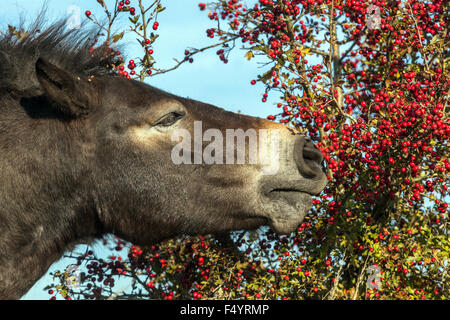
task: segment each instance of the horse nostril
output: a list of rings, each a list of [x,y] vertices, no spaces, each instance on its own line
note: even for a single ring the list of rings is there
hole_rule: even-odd
[[[299,172],[304,176],[308,178],[314,178],[322,173],[321,167],[323,158],[322,153],[315,146],[310,140],[306,140],[305,136],[301,136],[297,138],[294,147],[294,158],[298,168]]]
[[[323,156],[319,149],[310,141],[306,141],[306,142],[303,149],[303,158],[309,160],[313,161],[320,165],[321,165],[323,158]]]

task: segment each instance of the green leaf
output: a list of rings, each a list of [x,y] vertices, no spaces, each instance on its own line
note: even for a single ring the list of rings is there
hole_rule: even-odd
[[[113,43],[115,43],[122,39],[124,35],[124,31],[120,32],[122,33],[117,34],[112,37],[113,41]]]
[[[437,33],[431,40],[429,44],[430,45],[434,44],[435,43],[436,43],[439,38],[439,36]]]
[[[129,20],[132,24],[136,24],[139,19],[139,16],[135,16],[134,18],[129,18]]]
[[[248,51],[244,56],[249,60],[251,60],[254,56],[254,55],[252,51]]]
[[[12,36],[14,35],[16,31],[16,27],[14,27],[10,25],[8,25],[8,27],[9,35]]]

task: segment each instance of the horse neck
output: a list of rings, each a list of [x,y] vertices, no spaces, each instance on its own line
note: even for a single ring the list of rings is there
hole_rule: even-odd
[[[30,118],[16,100],[16,105],[10,105],[8,109],[0,103],[0,111],[8,111],[0,114],[0,204],[0,253],[0,298],[19,298],[28,291],[31,287],[47,270],[50,265],[77,243],[91,239],[98,234],[98,224],[89,190],[90,180],[89,167],[86,163],[86,144],[82,143],[84,138],[79,136],[75,143],[71,143],[76,132],[68,129],[69,124],[50,118]]]

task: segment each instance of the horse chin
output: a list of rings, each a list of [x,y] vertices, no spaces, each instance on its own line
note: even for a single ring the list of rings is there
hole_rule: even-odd
[[[256,216],[252,217],[248,217],[237,219],[233,221],[233,225],[229,228],[230,232],[232,230],[237,230],[241,229],[250,230],[256,229],[264,225],[268,225],[270,223],[268,219],[264,217]]]
[[[270,221],[269,225],[272,229],[272,230],[278,234],[281,234],[286,235],[291,233],[295,231],[300,223],[303,221],[304,215],[300,217],[297,217],[297,219],[287,220],[278,219],[272,220]]]
[[[271,200],[271,209],[268,215],[269,221],[269,225],[276,233],[283,234],[288,234],[294,232],[302,221],[312,206],[312,197],[310,194],[296,190],[289,190],[275,189],[266,196]]]

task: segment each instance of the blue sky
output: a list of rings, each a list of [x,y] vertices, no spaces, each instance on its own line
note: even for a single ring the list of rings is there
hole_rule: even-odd
[[[235,50],[229,55],[229,64],[223,64],[215,53],[216,49],[212,51],[203,53],[194,57],[194,64],[186,63],[177,70],[149,79],[148,83],[154,86],[178,95],[195,99],[209,103],[234,112],[239,110],[243,113],[255,116],[265,117],[275,110],[274,104],[276,96],[270,97],[266,103],[261,102],[263,87],[258,85],[253,86],[249,83],[261,71],[253,59],[250,63],[244,56],[245,51]],[[206,13],[198,10],[198,0],[165,0],[167,9],[158,16],[160,36],[154,46],[155,56],[159,68],[169,67],[174,64],[173,58],[181,58],[184,54],[184,50],[188,47],[200,48],[215,42],[206,37],[206,29],[213,26]],[[89,10],[101,17],[102,10],[95,0],[16,0],[3,2],[0,8],[0,26],[3,31],[7,24],[17,25],[21,15],[25,17],[27,21],[32,21],[46,2],[48,9],[48,19],[49,23],[65,16],[68,8],[73,5],[78,6],[81,10],[83,20],[85,10]],[[48,299],[49,295],[41,289],[51,281],[47,273],[22,299]],[[138,48],[133,37],[125,39],[127,56],[134,58],[138,56]],[[63,268],[74,261],[63,259],[53,264],[49,271]],[[94,249],[99,254],[103,256],[108,252],[100,245],[96,245]],[[106,0],[107,4],[113,4],[113,0]],[[79,246],[79,250],[84,252],[84,246]],[[237,43],[237,49],[242,44]]]
[[[265,117],[274,111],[273,99],[265,103],[261,102],[263,87],[256,85],[251,87],[250,82],[261,70],[254,60],[249,62],[244,56],[245,50],[235,50],[229,55],[229,64],[223,64],[215,53],[218,48],[194,57],[194,64],[187,63],[175,71],[151,78],[147,83],[181,96],[188,97],[210,103],[231,111],[239,110],[243,113],[255,116]],[[199,10],[197,0],[165,0],[166,10],[159,14],[159,37],[154,46],[154,55],[160,68],[174,66],[173,58],[180,58],[184,56],[184,50],[188,47],[200,48],[204,46],[213,44],[214,40],[207,38],[206,29],[214,26],[207,17],[207,13]],[[47,2],[49,22],[65,16],[67,10],[72,4],[80,7],[83,20],[85,10],[89,10],[101,17],[102,10],[95,0],[16,0],[5,2],[0,9],[0,25],[3,29],[8,24],[14,25],[18,23],[20,14],[24,13],[28,21],[32,21],[43,5]],[[134,36],[125,40],[127,56],[132,57],[137,57],[139,53]],[[113,4],[113,0],[106,0],[107,4]],[[237,41],[237,49],[242,45]]]

